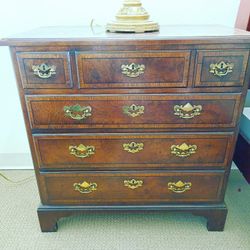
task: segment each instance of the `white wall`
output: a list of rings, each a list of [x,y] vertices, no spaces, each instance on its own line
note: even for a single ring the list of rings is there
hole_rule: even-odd
[[[35,1],[31,0],[0,0],[0,37],[6,37],[9,35],[42,26],[69,25],[88,25],[93,17],[97,23],[105,25],[107,21],[111,20],[121,5],[122,0],[72,0],[68,1],[50,0]],[[19,166],[31,164],[29,153],[29,149],[17,91],[8,49],[4,47],[0,47],[0,83],[1,87],[0,96],[0,105],[1,109],[0,116],[0,169],[18,163]],[[149,12],[153,20],[158,21],[161,25],[166,24],[219,24],[233,27],[235,22],[237,12],[240,0],[173,0],[142,0],[144,6]]]

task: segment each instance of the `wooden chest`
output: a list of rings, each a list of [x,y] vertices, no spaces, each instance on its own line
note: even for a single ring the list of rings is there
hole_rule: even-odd
[[[10,46],[23,111],[41,198],[38,214],[42,231],[56,231],[58,219],[74,214],[92,211],[147,210],[170,210],[190,212],[206,217],[208,221],[208,230],[220,231],[224,228],[227,212],[224,197],[238,130],[238,125],[249,79],[249,59],[250,37],[247,32],[219,27],[162,27],[160,33],[148,34],[100,34],[83,27],[43,28],[30,33],[3,40],[2,44]]]

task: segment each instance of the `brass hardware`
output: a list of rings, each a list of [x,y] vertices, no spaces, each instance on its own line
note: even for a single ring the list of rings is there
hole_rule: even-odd
[[[91,116],[92,114],[91,115],[92,108],[89,106],[81,106],[77,104],[78,105],[70,106],[65,106],[64,108],[65,116],[69,117],[75,120],[81,120],[86,119],[86,118]]]
[[[192,183],[190,182],[185,182],[179,181],[175,183],[173,182],[169,182],[168,185],[168,189],[176,193],[182,193],[186,192],[186,191],[191,189]]]
[[[123,144],[123,148],[124,150],[129,152],[130,153],[137,153],[142,150],[143,150],[144,144],[142,143],[130,142],[132,143]]]
[[[142,186],[143,185],[143,181],[142,180],[138,180],[132,179],[130,180],[124,180],[124,186],[129,188],[131,189],[135,189]]]
[[[69,153],[77,157],[78,158],[85,158],[90,157],[90,156],[95,154],[95,147],[93,146],[86,146],[82,144],[78,145],[80,146],[69,146]]]
[[[131,78],[135,78],[141,75],[142,74],[144,74],[145,66],[146,65],[141,64],[141,65],[133,63],[125,65],[121,65],[122,74],[126,75],[126,76]]]
[[[145,110],[144,106],[139,106],[137,105],[133,104],[129,106],[123,106],[123,110],[124,114],[127,114],[128,116],[135,117],[139,116],[143,114],[144,114],[144,110]]]
[[[155,22],[149,20],[149,15],[147,11],[143,8],[141,3],[140,0],[124,0],[124,2],[123,6],[119,11],[116,16],[116,20],[111,22],[107,24],[106,29],[107,31],[112,32],[131,32],[129,33],[149,32],[158,31],[159,29],[159,25]]]
[[[81,183],[74,183],[73,186],[75,189],[75,190],[85,194],[90,193],[96,190],[97,190],[97,184],[95,183],[89,183],[85,181]]]
[[[197,147],[198,149],[197,145],[188,145],[185,143],[180,144],[182,145],[172,145],[171,148],[171,153],[179,157],[188,157],[192,154],[196,153]]]
[[[232,63],[227,63],[223,61],[221,61],[221,62],[213,64],[210,64],[210,68],[209,72],[215,75],[216,76],[222,77],[227,75],[232,72],[233,72],[234,64]]]
[[[195,117],[196,116],[200,115],[202,110],[202,106],[200,105],[192,105],[189,103],[188,103],[184,105],[175,105],[174,108],[174,115],[179,116],[181,118],[186,119],[190,119]]]
[[[49,65],[45,63],[43,63],[39,65],[34,65],[33,64],[32,69],[34,73],[34,74],[43,79],[47,79],[51,77],[51,76],[56,74],[56,66],[52,65]]]

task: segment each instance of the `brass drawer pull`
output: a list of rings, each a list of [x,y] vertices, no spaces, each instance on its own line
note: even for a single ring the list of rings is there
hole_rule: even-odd
[[[69,117],[75,120],[81,120],[86,119],[86,118],[91,116],[92,114],[91,115],[92,108],[89,106],[81,106],[77,104],[78,105],[70,106],[65,106],[64,108],[65,116]]]
[[[178,157],[188,157],[193,154],[195,154],[198,147],[196,146],[198,145],[188,145],[185,143],[180,144],[182,145],[172,145],[171,148],[171,153],[177,156]]]
[[[81,193],[85,194],[90,193],[96,190],[97,190],[97,184],[95,183],[89,183],[85,181],[81,183],[74,183],[73,186],[75,190],[80,192]]]
[[[209,72],[216,76],[222,77],[227,75],[232,72],[233,72],[234,64],[232,63],[227,63],[223,61],[221,61],[221,62],[213,64],[210,64],[210,68]]]
[[[192,183],[190,182],[185,182],[179,181],[175,183],[173,182],[169,182],[168,185],[168,189],[174,192],[175,193],[182,193],[186,192],[186,191],[191,189]]]
[[[144,146],[144,144],[142,143],[130,142],[132,143],[125,143],[123,144],[123,148],[124,150],[129,152],[130,153],[137,153],[142,150],[143,150]]]
[[[143,181],[142,180],[138,180],[132,179],[130,180],[124,180],[124,186],[129,188],[131,189],[135,189],[142,186],[143,185]]]
[[[133,104],[129,106],[123,106],[123,110],[124,114],[125,114],[132,117],[136,117],[141,115],[144,114],[144,110],[145,110],[144,106],[141,106]]]
[[[126,64],[121,65],[122,74],[126,75],[126,76],[131,78],[135,78],[141,75],[142,74],[144,74],[145,66],[146,65],[141,64],[141,65],[133,63],[129,64],[124,65]]]
[[[190,119],[195,117],[196,116],[200,115],[202,110],[202,106],[200,105],[192,105],[189,103],[188,103],[184,105],[175,105],[174,108],[174,115],[179,116],[181,118],[186,119]]]
[[[69,153],[73,155],[78,158],[85,158],[90,157],[90,156],[95,154],[95,147],[93,146],[86,146],[82,144],[78,145],[80,146],[69,146]]]
[[[36,75],[40,78],[45,79],[47,79],[51,77],[56,74],[56,66],[52,65],[49,65],[45,63],[38,65],[33,65],[32,68],[34,75]]]

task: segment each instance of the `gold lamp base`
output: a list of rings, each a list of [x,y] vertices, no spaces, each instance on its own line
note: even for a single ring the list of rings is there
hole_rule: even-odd
[[[150,32],[154,32],[159,31],[159,27],[157,23],[156,22],[148,21],[138,23],[132,22],[122,22],[114,21],[112,22],[107,24],[106,29],[109,32],[129,33],[139,33]]]
[[[109,32],[130,33],[135,33],[152,32],[159,31],[159,27],[158,23],[149,20],[149,15],[146,10],[142,7],[140,0],[124,0],[123,6],[119,11],[116,16],[116,20],[107,24],[106,29]]]

